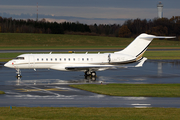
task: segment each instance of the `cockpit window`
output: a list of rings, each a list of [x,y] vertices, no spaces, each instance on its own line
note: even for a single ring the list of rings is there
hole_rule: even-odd
[[[17,58],[13,58],[16,60],[24,60],[24,57],[15,57]]]

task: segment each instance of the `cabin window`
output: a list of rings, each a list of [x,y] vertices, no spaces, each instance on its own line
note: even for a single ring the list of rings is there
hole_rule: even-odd
[[[55,58],[55,61],[57,61],[57,58]]]
[[[72,59],[75,61],[75,58]]]
[[[82,58],[82,61],[84,61],[84,58]]]
[[[53,60],[51,57],[51,62]]]
[[[70,61],[70,57],[68,60]]]
[[[43,62],[43,57],[42,60]]]
[[[59,60],[61,61],[61,57]]]
[[[66,61],[66,58],[64,58],[64,61]]]
[[[48,61],[48,58],[46,58],[46,61]]]
[[[39,58],[37,58],[37,61],[39,61]]]
[[[89,61],[89,58],[87,58],[87,61]]]

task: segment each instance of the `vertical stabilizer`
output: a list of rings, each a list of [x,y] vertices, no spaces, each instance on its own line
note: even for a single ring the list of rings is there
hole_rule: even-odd
[[[149,35],[147,34],[143,33],[137,37],[136,38],[134,41],[129,44],[126,48],[121,51],[115,52],[115,53],[119,53],[126,54],[137,57],[142,57],[143,54],[147,49],[151,42],[154,38],[176,38],[174,37],[169,37],[159,36]]]

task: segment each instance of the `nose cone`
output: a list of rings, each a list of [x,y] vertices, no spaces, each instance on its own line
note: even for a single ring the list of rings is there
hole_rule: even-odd
[[[14,66],[9,62],[8,62],[3,65],[6,67],[12,68]]]
[[[6,67],[8,67],[8,62],[3,65]]]

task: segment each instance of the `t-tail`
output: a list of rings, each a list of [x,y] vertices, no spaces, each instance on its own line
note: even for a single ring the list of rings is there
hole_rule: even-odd
[[[151,42],[154,38],[176,38],[174,37],[170,37],[160,36],[150,35],[144,33],[140,34],[137,38],[136,36],[136,39],[129,44],[126,48],[121,51],[118,51],[114,53],[128,54],[128,55],[136,57],[136,61],[142,58],[143,55],[147,49]]]

